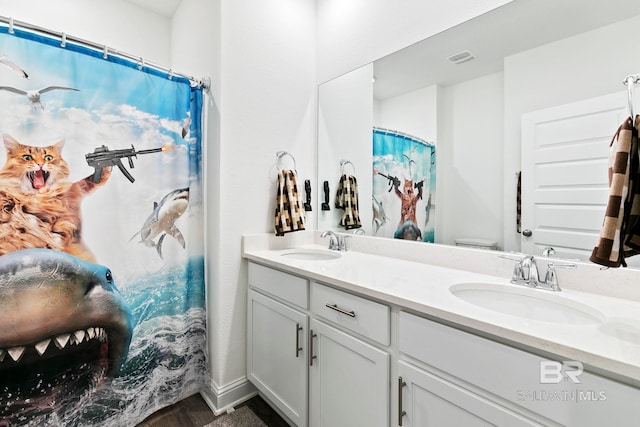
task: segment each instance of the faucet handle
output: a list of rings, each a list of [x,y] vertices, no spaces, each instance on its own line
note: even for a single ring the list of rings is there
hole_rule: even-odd
[[[351,235],[343,234],[339,234],[338,236],[337,234],[338,240],[338,250],[343,251],[347,251],[347,239],[351,237]]]
[[[577,265],[572,263],[565,263],[555,264],[552,262],[548,262],[548,268],[546,273],[544,282],[548,288],[554,291],[561,291],[558,281],[557,277],[556,268],[571,268],[569,269],[577,268]]]
[[[523,271],[521,262],[519,262],[515,264],[513,271],[511,282],[514,283],[524,280],[524,273]]]

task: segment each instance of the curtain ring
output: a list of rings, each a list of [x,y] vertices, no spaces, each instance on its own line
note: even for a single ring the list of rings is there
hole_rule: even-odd
[[[8,30],[9,34],[14,34],[14,19],[15,18],[11,17],[9,19],[9,28]]]
[[[66,33],[62,32],[61,35],[61,40],[60,47],[64,48],[66,45]]]

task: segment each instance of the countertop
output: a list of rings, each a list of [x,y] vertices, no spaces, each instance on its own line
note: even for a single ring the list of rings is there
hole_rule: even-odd
[[[254,262],[308,278],[340,289],[349,291],[425,315],[487,335],[556,355],[563,359],[580,361],[597,372],[601,371],[640,387],[640,302],[569,289],[556,292],[533,290],[545,294],[542,298],[557,298],[586,306],[597,312],[600,323],[574,325],[528,319],[484,308],[460,299],[450,292],[450,286],[462,283],[481,283],[512,286],[509,276],[502,277],[351,250],[340,252],[340,258],[322,261],[302,260],[281,256],[292,248],[267,248],[257,244],[243,244],[243,257]],[[299,249],[326,250],[324,245],[301,243],[294,246]]]

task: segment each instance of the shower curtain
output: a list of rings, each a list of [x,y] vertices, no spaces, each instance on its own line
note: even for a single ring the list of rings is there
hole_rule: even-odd
[[[4,144],[0,149],[0,285],[0,425],[134,426],[154,411],[202,390],[208,383],[206,349],[201,128],[202,90],[184,77],[178,77],[83,46],[15,29],[13,34],[6,28],[0,28],[0,127]]]
[[[372,185],[373,235],[409,240],[418,240],[426,242],[434,242],[436,165],[435,146],[403,133],[379,128],[374,128],[373,133],[373,168],[374,172]]]

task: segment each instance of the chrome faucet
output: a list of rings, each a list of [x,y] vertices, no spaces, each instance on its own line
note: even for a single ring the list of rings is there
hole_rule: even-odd
[[[322,233],[320,237],[324,238],[328,236],[329,238],[329,244],[328,249],[332,250],[343,251],[347,251],[346,238],[350,236],[340,235],[336,235],[333,231],[327,230]]]
[[[540,281],[539,271],[535,257],[531,255],[526,255],[520,258],[514,258],[506,255],[501,257],[518,261],[514,268],[511,283],[524,285],[536,288],[553,291],[561,291],[556,272],[556,267],[561,268],[576,268],[576,264],[568,263],[555,264],[554,262],[549,261],[547,265],[547,270],[544,279]],[[543,254],[547,257],[556,253],[553,248],[545,248]]]
[[[537,264],[535,258],[530,255],[526,255],[517,265],[518,274],[516,277],[516,272],[514,269],[514,275],[512,279],[512,283],[522,283],[532,287],[537,287],[539,283],[539,276]]]

